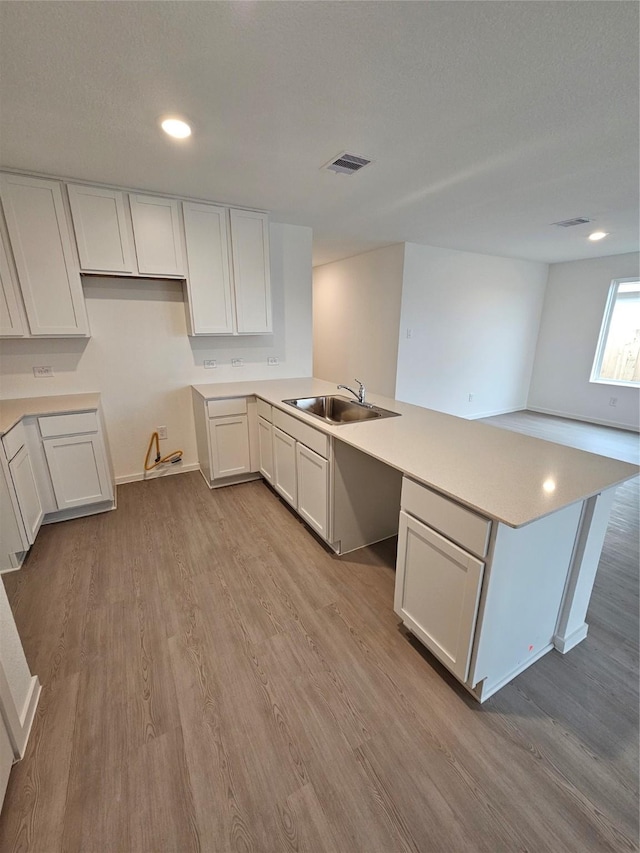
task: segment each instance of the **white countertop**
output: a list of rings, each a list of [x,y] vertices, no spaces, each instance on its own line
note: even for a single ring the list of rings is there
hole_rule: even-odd
[[[400,413],[400,417],[333,426],[281,402],[285,399],[332,394],[349,396],[348,392],[337,391],[335,384],[313,378],[301,378],[201,385],[191,386],[205,399],[255,395],[325,432],[401,471],[408,476],[462,503],[484,515],[514,527],[519,527],[568,505],[584,499],[631,478],[640,472],[634,465],[473,421],[389,399],[376,394],[367,394],[367,402]]]
[[[82,411],[97,410],[100,404],[100,394],[94,393],[37,397],[0,400],[0,435],[4,435],[20,420],[26,416],[62,414]]]

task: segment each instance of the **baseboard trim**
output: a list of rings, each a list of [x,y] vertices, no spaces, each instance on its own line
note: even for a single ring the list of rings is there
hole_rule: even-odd
[[[586,638],[588,631],[588,627],[587,623],[583,623],[569,635],[564,637],[554,636],[554,646],[556,650],[563,654],[565,654],[572,649]]]
[[[607,426],[632,432],[638,434],[640,430],[636,425],[628,424],[590,417],[588,419],[586,416],[529,405],[523,410],[579,421],[588,424],[590,423]]]
[[[525,411],[526,407],[522,404],[521,406],[511,407],[483,412],[465,416],[465,419],[472,420],[480,419],[510,413]]]
[[[508,675],[498,679],[490,684],[487,684],[486,679],[479,682],[475,687],[471,687],[468,683],[464,685],[470,692],[474,694],[481,704],[501,689],[554,648],[554,643],[549,643],[539,650],[536,654],[531,656],[512,671]]]
[[[32,676],[28,694],[20,718],[21,731],[18,734],[18,739],[17,746],[20,760],[24,755],[35,715],[41,691],[41,686],[37,676]]]
[[[122,485],[128,483],[144,480],[150,480],[162,477],[199,470],[199,463],[183,464],[179,462],[177,463],[167,463],[167,467],[148,472],[139,472],[121,476],[115,478],[116,485]]]

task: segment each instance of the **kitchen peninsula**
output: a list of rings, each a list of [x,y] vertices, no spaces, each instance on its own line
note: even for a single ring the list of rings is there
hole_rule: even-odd
[[[585,618],[616,486],[639,473],[633,465],[371,394],[369,402],[397,413],[398,417],[332,426],[283,402],[287,399],[336,394],[336,386],[321,380],[303,378],[192,386],[200,467],[210,487],[263,476],[336,553],[342,553],[398,533],[399,540],[394,609],[404,623],[481,702],[553,648],[564,654],[587,636]],[[225,450],[231,453],[232,463],[225,462]]]

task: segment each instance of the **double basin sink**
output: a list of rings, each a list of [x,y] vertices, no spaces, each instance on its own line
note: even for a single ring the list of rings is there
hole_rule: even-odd
[[[400,414],[365,403],[360,403],[342,396],[319,396],[313,397],[283,400],[283,402],[294,407],[303,412],[318,418],[331,425],[338,425],[398,416]]]

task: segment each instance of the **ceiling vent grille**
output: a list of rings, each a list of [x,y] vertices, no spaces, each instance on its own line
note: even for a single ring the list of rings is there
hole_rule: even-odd
[[[352,175],[371,163],[372,161],[362,157],[344,152],[321,168],[340,174]]]
[[[570,219],[553,223],[552,224],[560,227],[567,228],[585,224],[589,223],[591,220],[587,218],[581,217]]]

